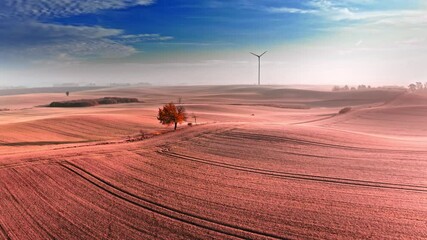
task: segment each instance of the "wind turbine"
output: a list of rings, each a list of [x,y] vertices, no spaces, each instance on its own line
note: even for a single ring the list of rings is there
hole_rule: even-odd
[[[257,57],[258,57],[258,85],[260,85],[261,73],[261,67],[260,63],[261,61],[261,57],[266,53],[268,52],[266,51],[260,55],[258,55],[254,53],[250,52],[253,55]]]

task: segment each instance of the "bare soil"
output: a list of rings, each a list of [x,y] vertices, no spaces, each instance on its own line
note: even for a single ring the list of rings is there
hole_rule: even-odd
[[[427,239],[427,96],[388,90],[340,93],[288,89],[278,86],[259,87],[247,86],[199,86],[178,88],[166,87],[100,89],[78,92],[69,97],[77,99],[95,98],[105,96],[134,97],[145,102],[74,109],[55,109],[36,106],[48,101],[60,101],[66,98],[59,93],[34,93],[0,97],[0,108],[11,109],[0,113],[0,239]],[[155,117],[159,106],[170,101],[177,102],[180,97],[188,113],[197,115],[197,125],[191,117],[192,126],[181,125],[176,132],[158,123]],[[352,107],[351,111],[344,114],[337,114],[343,107]],[[137,137],[142,129],[146,138]]]

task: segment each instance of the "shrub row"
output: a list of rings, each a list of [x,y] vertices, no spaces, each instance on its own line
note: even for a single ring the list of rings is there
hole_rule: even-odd
[[[140,101],[136,98],[129,98],[109,97],[103,97],[105,98],[95,99],[86,99],[74,100],[59,102],[53,102],[49,104],[49,107],[87,107],[99,105],[111,104],[130,103],[135,103]]]

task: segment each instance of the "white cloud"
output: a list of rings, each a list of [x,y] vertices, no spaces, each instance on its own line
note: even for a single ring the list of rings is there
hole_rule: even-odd
[[[153,4],[154,0],[77,0],[2,0],[4,1],[0,6],[5,10],[3,14],[10,17],[27,18],[35,18],[46,17],[50,18],[57,17],[63,17],[97,12],[101,10],[116,9],[120,9],[139,5],[143,6]]]
[[[100,26],[77,26],[47,23],[46,20],[59,17],[64,17],[96,12],[111,9],[121,9],[134,6],[144,6],[154,4],[155,0],[4,0],[0,2],[0,52],[1,50],[0,60],[21,62],[26,59],[30,62],[39,61],[50,61],[69,62],[70,59],[100,57],[106,58],[123,57],[131,55],[138,51],[130,44],[142,41],[161,41],[172,40],[171,36],[162,36],[158,34],[147,34],[125,35],[122,29],[105,28]],[[63,58],[57,56],[67,56],[67,59]]]
[[[65,54],[66,56],[82,58],[96,58],[94,57],[110,58],[125,57],[133,54],[137,52],[133,47],[129,47],[115,42],[110,40],[104,39],[92,39],[84,41],[71,41],[48,46],[47,45],[28,48],[25,51],[25,53],[31,56],[55,56],[59,54]]]
[[[274,13],[288,13],[303,14],[312,13],[316,13],[318,12],[317,10],[309,9],[290,8],[286,7],[271,7],[273,8],[268,8],[268,11]]]
[[[415,9],[375,10],[365,10],[354,7],[354,4],[364,5],[368,6],[374,2],[374,0],[364,0],[360,1],[352,0],[342,0],[338,1],[324,0],[312,0],[305,3],[306,8],[297,8],[281,7],[267,8],[267,11],[274,13],[310,14],[316,16],[329,20],[340,22],[341,21],[346,21],[352,24],[364,24],[384,26],[385,25],[391,25],[403,27],[414,27],[427,26],[427,7]]]
[[[170,36],[163,36],[159,34],[136,34],[134,35],[121,35],[119,38],[123,41],[130,42],[134,42],[153,41],[164,41],[173,40],[174,38]]]
[[[92,56],[113,57],[121,57],[130,55],[136,52],[134,48],[117,43],[108,38],[120,35],[122,31],[118,29],[108,29],[97,26],[93,27],[81,26],[68,26],[53,24],[49,24],[32,21],[12,23],[6,22],[0,23],[0,49],[3,53],[1,58],[15,58],[16,60],[29,59],[49,58],[54,57],[60,54],[66,54],[73,57],[88,57]]]
[[[33,45],[44,44],[50,44],[69,39],[96,39],[109,37],[118,35],[122,33],[122,30],[116,29],[109,29],[98,26],[91,27],[83,26],[72,26],[42,23],[34,21],[30,21],[14,22],[4,21],[0,23],[0,46],[9,44],[13,46],[12,42],[17,45],[22,44],[29,44]]]
[[[412,22],[427,22],[427,13],[426,9],[408,10],[403,9],[401,10],[383,10],[379,11],[367,10],[362,10],[350,7],[349,6],[357,1],[349,0],[344,0],[335,2],[328,0],[313,0],[308,3],[308,6],[315,8],[317,11],[311,12],[314,14],[337,21],[347,20],[351,20],[355,21],[360,20],[367,21],[371,21],[379,23],[395,23],[401,21],[403,19],[412,20]],[[368,4],[374,2],[371,0],[361,1],[356,3]]]

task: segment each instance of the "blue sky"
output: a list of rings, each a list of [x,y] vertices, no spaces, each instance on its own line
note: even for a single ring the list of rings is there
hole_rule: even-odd
[[[199,84],[256,83],[256,61],[247,51],[269,51],[263,62],[263,81],[272,84],[385,84],[392,85],[424,80],[427,72],[420,62],[427,60],[426,44],[427,40],[427,4],[421,0],[264,0],[102,0],[3,0],[0,5],[0,86],[17,85],[41,86],[65,82],[108,84],[112,82],[149,82],[155,84]]]

